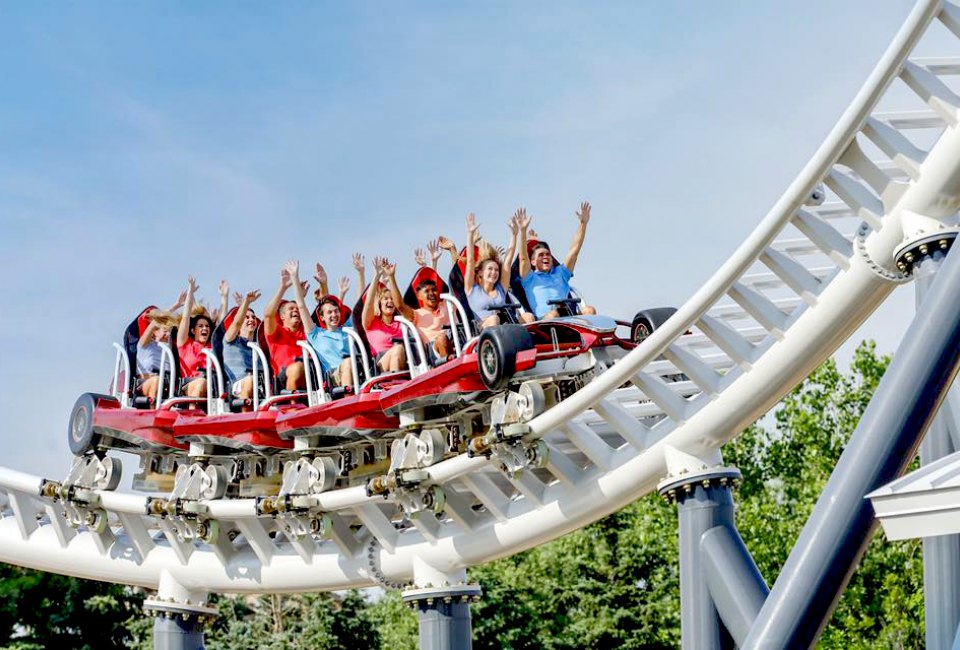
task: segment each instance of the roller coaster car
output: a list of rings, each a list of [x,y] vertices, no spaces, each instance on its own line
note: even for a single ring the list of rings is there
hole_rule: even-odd
[[[291,443],[278,437],[276,433],[276,419],[281,411],[303,407],[307,400],[307,392],[286,393],[278,391],[271,374],[271,364],[262,324],[256,330],[255,341],[247,342],[253,354],[254,398],[249,400],[232,396],[230,383],[224,373],[224,335],[238,313],[235,306],[213,331],[211,348],[205,351],[207,364],[208,392],[205,417],[181,417],[174,423],[174,436],[178,442],[204,445],[208,456],[228,456],[241,452],[268,455],[293,448]]]
[[[137,342],[149,323],[147,315],[156,307],[150,306],[140,312],[125,330],[122,344],[113,343],[117,353],[115,362],[113,383],[110,394],[83,393],[76,401],[68,424],[68,442],[73,455],[80,456],[108,449],[118,449],[141,453],[182,454],[188,446],[176,440],[173,433],[174,424],[179,417],[197,417],[204,414],[197,409],[198,400],[176,396],[179,371],[179,359],[175,347],[161,342],[162,353],[159,374],[158,399],[138,394],[136,367]],[[172,341],[176,336],[176,327],[171,332]]]

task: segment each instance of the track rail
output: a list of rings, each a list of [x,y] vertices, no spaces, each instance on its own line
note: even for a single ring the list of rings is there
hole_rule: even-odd
[[[270,517],[258,516],[254,499],[203,501],[208,516],[228,532],[214,545],[182,541],[167,520],[147,515],[145,495],[99,492],[100,505],[110,516],[105,531],[68,527],[57,503],[40,497],[40,478],[0,468],[0,560],[54,572],[156,588],[165,573],[187,588],[235,592],[272,592],[331,589],[410,580],[418,563],[446,573],[524,550],[595,521],[651,491],[664,476],[719,461],[719,448],[771,407],[847,339],[903,278],[897,271],[892,254],[907,234],[932,233],[951,225],[960,202],[960,97],[950,88],[948,76],[960,74],[960,58],[911,59],[911,54],[934,23],[960,41],[960,8],[951,3],[927,0],[917,4],[869,79],[815,155],[752,234],[708,282],[670,320],[630,353],[598,357],[605,370],[583,389],[533,420],[528,440],[542,439],[550,449],[547,465],[512,477],[484,458],[453,457],[429,468],[430,482],[442,485],[448,496],[444,516],[400,521],[394,504],[356,487],[321,493],[318,506],[330,519],[327,539],[288,540]],[[928,107],[924,111],[879,112],[877,106],[895,84],[905,87]],[[819,183],[826,187],[826,201],[819,205],[806,204]]]

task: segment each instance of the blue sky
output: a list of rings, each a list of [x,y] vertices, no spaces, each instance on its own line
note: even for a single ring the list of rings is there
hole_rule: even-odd
[[[826,135],[911,9],[907,1],[850,0],[761,3],[373,3],[6,3],[0,6],[0,262],[0,407],[7,420],[5,465],[54,477],[64,474],[70,458],[63,434],[76,395],[108,387],[113,359],[110,344],[145,303],[169,304],[193,273],[211,301],[220,277],[236,288],[272,292],[284,259],[323,260],[332,276],[350,273],[349,254],[356,250],[398,258],[404,275],[413,271],[411,250],[442,232],[462,242],[465,213],[475,211],[487,236],[502,240],[507,217],[522,204],[534,215],[536,228],[558,247],[568,245],[578,201],[591,200],[595,211],[577,273],[577,285],[602,312],[625,317],[641,306],[679,305],[718,267],[767,211]],[[868,333],[892,352],[912,300],[904,291]]]

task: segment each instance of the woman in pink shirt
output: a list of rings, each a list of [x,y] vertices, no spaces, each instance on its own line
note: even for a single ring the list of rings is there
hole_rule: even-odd
[[[202,350],[210,347],[210,340],[213,329],[213,322],[205,308],[195,303],[195,294],[198,288],[192,275],[188,280],[188,287],[185,305],[181,317],[176,341],[180,363],[180,371],[182,383],[181,392],[188,397],[201,398],[207,396],[207,380],[205,376],[206,360]]]
[[[406,359],[404,347],[399,343],[394,343],[393,339],[402,337],[401,325],[395,318],[397,311],[394,295],[382,282],[395,272],[396,264],[390,264],[386,258],[374,258],[375,276],[366,293],[362,314],[362,324],[379,369],[384,372],[395,372],[406,368]]]

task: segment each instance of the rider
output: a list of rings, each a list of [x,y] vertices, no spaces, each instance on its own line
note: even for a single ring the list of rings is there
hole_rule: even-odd
[[[319,307],[321,317],[324,327],[317,327],[310,316],[306,303],[305,290],[299,279],[299,261],[289,261],[283,266],[293,282],[296,303],[307,339],[319,357],[324,374],[333,385],[347,387],[352,385],[352,369],[348,336],[341,328],[341,302],[331,295],[321,296]]]
[[[182,313],[176,341],[180,363],[180,370],[182,382],[181,392],[187,397],[198,398],[207,397],[206,358],[202,351],[210,347],[213,328],[213,321],[204,306],[195,304],[195,294],[198,288],[192,275],[189,279],[185,305]]]
[[[446,361],[450,353],[450,340],[443,328],[450,325],[449,314],[440,301],[437,281],[428,277],[421,279],[414,288],[420,307],[414,310],[403,301],[395,276],[395,264],[389,274],[389,287],[401,315],[412,322],[429,347],[431,365]]]
[[[395,341],[402,340],[402,331],[400,323],[395,318],[397,311],[396,304],[403,301],[383,284],[382,280],[395,275],[396,266],[384,258],[373,258],[375,276],[367,291],[363,306],[361,318],[367,340],[375,356],[375,360],[379,369],[384,372],[394,372],[402,370],[406,365],[406,354],[402,344]]]
[[[576,214],[579,220],[579,227],[563,264],[555,265],[549,245],[543,241],[536,242],[528,252],[527,247],[527,232],[531,219],[522,207],[517,214],[520,239],[520,256],[519,269],[522,285],[525,291],[532,310],[538,319],[545,320],[558,317],[559,314],[555,306],[550,305],[548,301],[568,298],[570,291],[570,280],[585,238],[587,224],[590,218],[591,207],[588,202],[583,202]],[[593,307],[584,305],[580,309],[581,314],[597,314]]]
[[[241,297],[237,313],[223,335],[223,350],[224,370],[230,383],[232,396],[249,400],[253,396],[254,384],[252,373],[252,351],[247,343],[254,341],[259,320],[250,305],[257,300],[261,295],[259,290],[252,290]]]
[[[278,289],[265,308],[263,328],[270,355],[272,368],[280,388],[292,391],[303,389],[306,384],[304,368],[298,341],[305,339],[303,324],[298,307],[294,302],[283,300],[284,295],[293,282],[287,271],[283,268]]]
[[[480,248],[478,256],[477,239],[479,226],[476,222],[474,214],[469,214],[466,221],[467,229],[466,264],[464,272],[464,291],[471,309],[483,328],[494,326],[500,324],[500,319],[497,313],[489,309],[491,305],[514,303],[515,301],[509,291],[509,272],[505,269],[515,255],[518,230],[518,212],[508,222],[511,234],[509,248],[502,261],[498,252],[488,245]],[[533,322],[533,316],[525,312],[519,315],[523,322]]]

